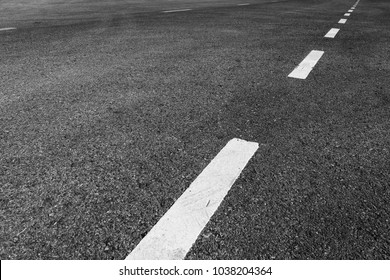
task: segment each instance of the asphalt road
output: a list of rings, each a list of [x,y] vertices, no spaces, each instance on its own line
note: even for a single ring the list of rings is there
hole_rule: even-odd
[[[5,0],[0,3],[0,28],[13,27],[17,29],[0,32],[0,259],[124,259],[229,140],[235,137],[259,143],[260,147],[188,254],[186,259],[390,259],[390,66],[389,57],[390,35],[390,2],[383,0],[361,0],[345,25],[337,23],[356,0],[301,0],[281,1],[259,0],[172,0],[96,0],[61,1],[57,0]],[[287,77],[311,50],[321,50],[325,53],[306,80]],[[334,26],[341,29],[333,40],[323,37]],[[175,13],[161,13],[173,9],[193,9]],[[252,3],[248,6],[236,6],[240,3]]]

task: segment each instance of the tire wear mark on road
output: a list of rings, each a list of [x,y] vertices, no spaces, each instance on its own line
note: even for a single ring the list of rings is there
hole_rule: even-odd
[[[173,205],[142,240],[126,259],[138,260],[143,259],[184,259],[187,253],[193,245],[201,232],[217,209],[240,174],[246,165],[258,148],[258,143],[250,142],[234,138],[227,143],[224,147]]]

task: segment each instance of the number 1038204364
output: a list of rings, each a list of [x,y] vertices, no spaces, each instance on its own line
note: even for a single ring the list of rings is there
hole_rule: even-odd
[[[272,274],[272,270],[271,267],[213,267],[213,275],[261,275],[263,276]]]

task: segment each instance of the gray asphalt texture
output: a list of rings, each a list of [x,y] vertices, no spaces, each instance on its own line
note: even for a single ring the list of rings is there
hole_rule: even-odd
[[[189,253],[186,259],[390,259],[390,66],[389,57],[390,35],[390,3],[384,0],[362,0],[344,25],[336,24],[356,0],[297,0],[273,2],[264,0],[197,1],[193,0],[157,1],[84,0],[72,1],[46,0],[7,0],[0,3],[0,28],[17,26],[17,30],[0,32],[0,239],[0,259],[124,259],[227,142],[234,137],[259,143],[259,148]],[[324,50],[324,55],[306,80],[286,78],[311,50]],[[335,39],[322,38],[333,27],[341,28]],[[163,14],[161,10],[194,8],[188,12]],[[249,1],[250,6],[235,6]]]

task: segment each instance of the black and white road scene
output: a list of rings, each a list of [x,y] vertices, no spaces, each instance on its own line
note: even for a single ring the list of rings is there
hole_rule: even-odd
[[[168,259],[201,260],[292,260],[390,259],[390,0],[0,0],[0,260],[163,260]]]

